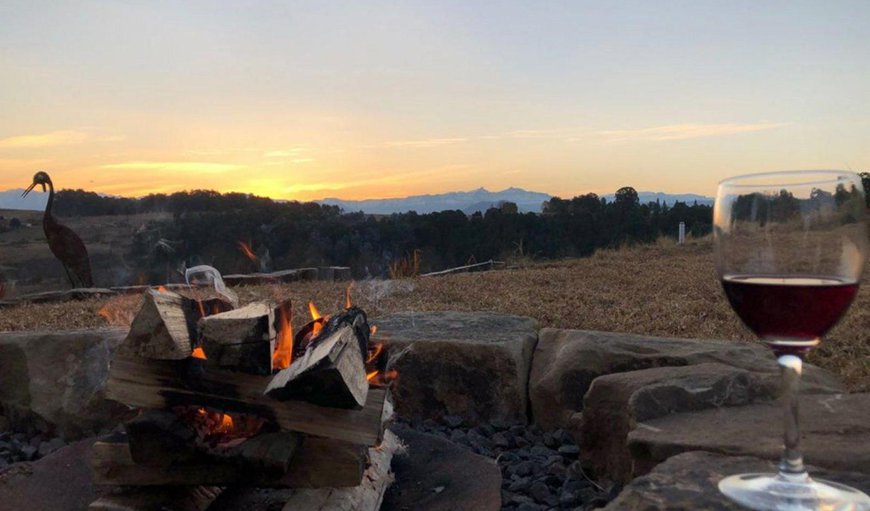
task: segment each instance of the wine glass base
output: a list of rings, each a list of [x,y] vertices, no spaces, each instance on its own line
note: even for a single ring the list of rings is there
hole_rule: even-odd
[[[730,476],[721,480],[718,486],[721,492],[731,499],[751,509],[759,511],[870,511],[870,497],[863,492],[835,482],[813,479],[805,474],[792,476],[773,474],[753,473]]]

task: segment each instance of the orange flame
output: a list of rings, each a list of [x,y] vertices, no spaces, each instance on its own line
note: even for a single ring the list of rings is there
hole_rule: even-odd
[[[370,336],[374,336],[378,330],[376,325],[371,325],[370,328]]]
[[[374,371],[367,373],[367,375],[366,376],[368,381],[372,381],[379,373],[381,371],[375,370]]]
[[[322,316],[317,308],[313,302],[309,302],[309,309],[312,320],[317,320],[321,318]]]
[[[309,302],[309,310],[313,321],[312,330],[310,335],[310,339],[313,340],[320,332],[323,328],[323,322],[325,321],[320,321],[323,316],[322,316],[313,302]]]
[[[238,240],[238,245],[243,255],[253,262],[258,262],[258,258],[254,252],[252,251],[250,243],[246,243]]]
[[[162,285],[157,288],[158,293],[159,292],[166,292],[169,290],[164,286]]]
[[[351,294],[351,290],[353,286],[353,282],[351,282],[347,287],[345,291],[345,308],[349,310],[352,306]]]
[[[273,368],[282,369],[289,367],[292,361],[293,343],[292,312],[289,300],[280,307],[279,313],[280,317],[279,324],[279,328],[276,348],[273,354],[272,362]]]
[[[198,346],[192,350],[191,357],[200,359],[205,360],[207,360],[207,357],[202,347]]]
[[[384,344],[382,343],[376,343],[369,351],[369,353],[365,363],[369,364],[377,360],[384,348]]]

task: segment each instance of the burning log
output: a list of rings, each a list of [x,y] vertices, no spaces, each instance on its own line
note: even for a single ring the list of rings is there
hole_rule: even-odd
[[[249,467],[225,460],[202,462],[176,463],[166,467],[137,464],[133,459],[130,446],[125,435],[117,434],[94,443],[92,462],[92,479],[96,485],[160,486],[165,485],[251,485],[261,487],[284,488],[330,488],[351,487],[359,485],[367,464],[367,447],[347,442],[311,436],[306,438],[299,447],[285,472],[253,470]]]
[[[243,468],[261,472],[285,473],[301,442],[301,435],[290,432],[259,433],[258,428],[253,431],[253,436],[231,439],[225,443],[213,446],[203,445],[192,426],[176,413],[164,411],[149,411],[124,425],[128,435],[131,457],[137,464],[164,467],[180,463],[206,463],[218,461],[233,463]],[[242,426],[239,434],[244,435],[252,432],[250,429]]]
[[[191,340],[196,334],[196,321],[198,317],[196,302],[171,291],[149,289],[144,294],[144,301],[131,326],[130,331],[121,348],[122,352],[150,359],[179,360],[189,357],[192,350]]]
[[[185,382],[181,379],[188,361],[161,361],[130,357],[116,356],[111,365],[107,387],[107,397],[130,406],[159,409],[180,405],[193,405],[256,415],[275,423],[283,429],[343,440],[358,444],[371,445],[379,441],[383,430],[382,418],[388,394],[388,389],[374,388],[368,391],[364,407],[360,410],[348,410],[323,407],[300,401],[278,402],[263,395],[264,379],[259,376],[210,369],[194,382]]]
[[[360,408],[365,404],[369,387],[366,375],[365,363],[368,353],[369,328],[365,314],[360,309],[352,308],[330,319],[317,337],[310,341],[303,355],[295,360],[288,368],[281,371],[273,377],[264,394],[279,400],[302,400],[319,405],[346,408]]]
[[[255,303],[227,312],[204,317],[199,321],[201,343],[208,360],[208,365],[241,371],[253,374],[270,375],[273,371],[273,355],[276,341],[275,312],[273,307],[265,303]]]

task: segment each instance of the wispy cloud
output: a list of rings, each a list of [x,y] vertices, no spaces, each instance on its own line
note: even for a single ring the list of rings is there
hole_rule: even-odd
[[[596,133],[611,142],[636,141],[666,141],[732,135],[741,133],[754,132],[774,129],[790,125],[790,123],[780,123],[762,122],[745,124],[735,123],[707,124],[677,124],[638,129],[601,131]]]
[[[387,147],[416,147],[421,148],[438,146],[465,142],[469,140],[467,137],[458,137],[454,138],[437,138],[425,139],[409,140],[389,141],[382,144]]]
[[[16,136],[0,139],[0,149],[37,148],[65,145],[70,145],[83,143],[90,138],[87,133],[79,131],[66,130],[33,135],[24,135]]]
[[[177,172],[218,173],[243,169],[247,167],[241,165],[206,162],[148,161],[131,161],[126,162],[103,165],[99,167],[104,169],[125,170],[160,170]]]
[[[85,131],[73,130],[60,130],[47,133],[30,135],[24,135],[8,137],[0,140],[0,149],[9,149],[40,148],[82,144],[88,142],[115,142],[124,140],[125,137],[116,135],[106,136],[96,136]]]
[[[263,154],[263,158],[287,158],[294,157],[306,150],[301,147],[295,147],[289,149],[268,151]]]

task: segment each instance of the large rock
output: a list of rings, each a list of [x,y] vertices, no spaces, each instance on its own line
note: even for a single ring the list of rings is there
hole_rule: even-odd
[[[386,342],[391,367],[399,371],[394,393],[397,411],[404,418],[426,418],[442,415],[458,415],[471,424],[497,419],[512,421],[525,421],[527,417],[527,385],[532,355],[537,337],[536,320],[524,317],[490,313],[441,312],[404,312],[372,320],[378,329],[375,339]]]
[[[387,491],[381,511],[402,511],[412,509],[416,511],[452,511],[457,510],[496,511],[501,508],[501,494],[502,476],[499,466],[493,459],[478,455],[459,445],[436,436],[400,428],[396,432],[407,447],[406,454],[398,456],[392,462],[397,480]]]
[[[629,448],[638,471],[644,472],[665,459],[687,451],[700,450],[733,455],[748,455],[777,461],[782,453],[783,413],[778,403],[761,403],[744,407],[712,410],[668,416],[643,422],[629,436]],[[831,469],[870,473],[870,394],[850,394],[844,395],[804,395],[801,399],[801,448],[808,463]]]
[[[732,457],[703,452],[688,452],[672,458],[657,467],[647,475],[636,479],[622,491],[620,495],[603,510],[606,511],[741,511],[746,509],[729,500],[718,491],[718,482],[724,477],[740,473],[775,472],[777,466],[772,462],[750,457]],[[811,476],[832,480],[858,488],[866,493],[870,493],[870,475],[863,473],[833,472],[810,467]]]
[[[761,344],[708,340],[674,339],[628,334],[546,328],[541,331],[534,358],[530,380],[529,393],[534,422],[547,429],[570,427],[572,415],[583,410],[583,398],[595,378],[603,375],[657,367],[682,366],[704,363],[719,363],[751,371],[766,373],[777,373],[778,369],[771,351]],[[808,392],[845,392],[844,387],[833,374],[806,364],[804,378]]]
[[[101,488],[94,486],[91,479],[90,461],[94,439],[90,438],[67,446],[35,462],[16,463],[0,471],[0,509],[10,510],[59,511],[80,511],[87,508],[90,503],[109,490],[105,487]]]
[[[37,429],[69,439],[78,438],[115,425],[126,412],[127,408],[105,399],[104,389],[110,360],[115,349],[123,340],[126,334],[125,329],[101,329],[60,332],[21,332],[0,334],[0,407],[16,426],[35,425]]]
[[[761,398],[771,398],[776,392],[776,387],[760,374],[717,363],[706,363],[679,367],[661,367],[601,376],[594,380],[586,395],[577,440],[581,448],[584,465],[591,468],[595,477],[624,483],[629,481],[636,475],[628,445],[628,434],[638,423],[674,413],[706,409],[712,407],[745,405]]]

